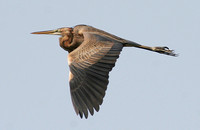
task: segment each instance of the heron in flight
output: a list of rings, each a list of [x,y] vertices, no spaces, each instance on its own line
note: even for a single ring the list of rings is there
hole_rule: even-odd
[[[123,47],[135,47],[171,56],[178,56],[174,52],[167,47],[152,47],[141,45],[135,42],[124,39],[111,34],[99,29],[86,25],[78,25],[74,27],[65,27],[54,30],[35,32],[31,34],[47,34],[58,35],[62,36],[59,39],[60,45],[64,50],[68,51],[68,62],[70,70],[69,77],[69,81],[72,104],[77,115],[80,115],[81,119],[84,115],[88,119],[88,112],[92,115],[94,114],[94,110],[99,111],[99,108],[103,101],[107,87],[108,83],[109,73],[115,65],[116,61],[118,58]]]

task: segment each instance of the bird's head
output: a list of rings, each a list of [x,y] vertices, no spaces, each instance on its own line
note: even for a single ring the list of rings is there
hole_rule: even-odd
[[[73,28],[66,27],[62,27],[64,28],[60,28],[55,30],[42,31],[30,33],[33,34],[43,34],[56,35],[60,35],[61,37],[59,38],[60,46],[65,50],[69,52],[70,52],[77,48],[83,41],[83,36],[81,35],[76,35],[76,32],[74,32]]]

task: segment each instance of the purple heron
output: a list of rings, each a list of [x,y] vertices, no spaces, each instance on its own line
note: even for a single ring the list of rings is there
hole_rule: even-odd
[[[111,34],[88,25],[78,25],[72,28],[70,27],[58,28],[60,29],[46,31],[34,32],[31,34],[45,34],[60,35],[59,41],[60,43],[60,47],[69,52],[68,57],[68,62],[70,70],[69,77],[69,81],[72,103],[76,113],[78,115],[82,118],[84,113],[85,118],[89,117],[88,116],[88,111],[92,116],[94,113],[94,108],[98,113],[99,107],[102,103],[104,98],[108,83],[109,73],[115,65],[115,63],[118,58],[123,47],[135,47],[144,49],[162,54],[173,56],[178,56],[174,52],[167,47],[150,47],[138,44],[138,43],[127,40],[124,39]]]

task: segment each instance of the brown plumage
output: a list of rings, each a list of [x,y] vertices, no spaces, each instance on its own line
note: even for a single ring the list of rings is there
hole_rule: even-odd
[[[115,63],[121,52],[123,47],[135,47],[144,49],[172,56],[176,56],[173,50],[169,50],[168,47],[152,47],[144,46],[128,40],[123,39],[103,31],[90,26],[84,25],[78,25],[73,28],[62,28],[55,30],[35,32],[31,34],[46,34],[61,35],[60,40],[60,46],[65,50],[69,52],[68,58],[68,62],[70,70],[69,79],[70,89],[72,102],[76,113],[82,118],[83,114],[87,119],[88,115],[88,110],[92,116],[94,113],[94,109],[99,112],[99,107],[102,103],[104,98],[108,83],[109,73],[115,65]]]

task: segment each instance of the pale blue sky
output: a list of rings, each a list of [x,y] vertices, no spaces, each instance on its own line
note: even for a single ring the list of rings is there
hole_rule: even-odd
[[[200,35],[200,2],[197,0],[125,0],[118,1],[114,0],[103,0],[99,1],[93,0],[0,0],[0,34],[1,38],[0,59],[0,130],[109,130],[196,130],[200,129],[200,65]],[[68,82],[68,75],[69,69],[67,63],[67,53],[59,47],[58,36],[33,35],[29,34],[34,31],[39,31],[74,26],[78,24],[88,24],[119,36],[145,45],[154,46],[167,46],[179,53],[180,57],[171,57],[135,48],[124,48],[116,65],[110,75],[110,82],[102,105],[100,111],[87,119],[80,119],[75,113],[71,101]]]

